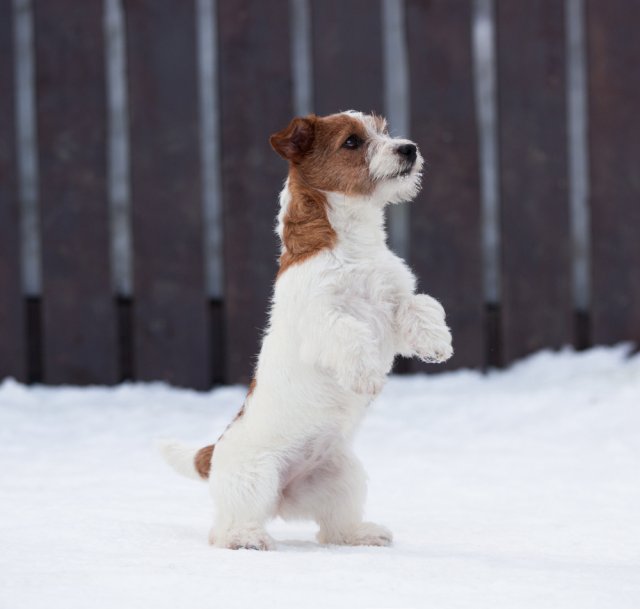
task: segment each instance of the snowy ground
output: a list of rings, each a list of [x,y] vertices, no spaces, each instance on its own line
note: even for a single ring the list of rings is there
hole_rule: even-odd
[[[389,525],[397,539],[392,548],[345,548],[317,546],[312,525],[274,523],[270,530],[278,540],[278,552],[213,550],[206,542],[211,510],[206,486],[177,476],[163,464],[153,449],[153,438],[171,436],[198,444],[214,440],[241,404],[245,390],[235,387],[202,394],[154,385],[125,385],[115,389],[27,388],[8,380],[0,386],[0,608],[13,609],[260,607],[393,608],[568,608],[637,609],[640,605],[640,355],[627,360],[622,348],[581,353],[539,354],[507,371],[484,376],[469,372],[392,379],[366,420],[356,445],[370,475],[369,518]]]

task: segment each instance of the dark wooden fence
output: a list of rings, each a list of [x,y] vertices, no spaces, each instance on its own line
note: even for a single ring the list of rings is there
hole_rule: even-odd
[[[276,268],[277,246],[273,229],[278,194],[287,168],[268,146],[268,135],[284,126],[295,112],[291,6],[287,0],[216,0],[215,6],[219,163],[221,182],[224,290],[213,299],[206,286],[196,4],[194,0],[123,0],[127,62],[133,291],[123,295],[114,290],[109,213],[107,142],[109,135],[103,1],[33,0],[35,119],[37,126],[38,197],[41,291],[26,296],[22,279],[21,206],[17,165],[14,1],[0,0],[0,376],[49,383],[114,383],[124,379],[156,380],[202,389],[218,382],[247,382],[252,369]],[[635,30],[640,19],[640,3],[630,0],[584,0],[589,149],[590,295],[588,306],[578,306],[571,286],[574,266],[567,124],[567,21],[564,1],[494,0],[498,175],[500,202],[500,289],[498,299],[486,298],[480,152],[472,32],[475,0],[405,0],[404,5],[410,131],[429,162],[423,191],[409,209],[408,252],[422,289],[443,301],[453,330],[456,353],[448,368],[503,365],[538,349],[640,340],[640,39]],[[385,113],[382,3],[372,0],[310,0],[309,40],[314,111],[324,113],[353,107]],[[405,362],[403,370],[425,369]]]

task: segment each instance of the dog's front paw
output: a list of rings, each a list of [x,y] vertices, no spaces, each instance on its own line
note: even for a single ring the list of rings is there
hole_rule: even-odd
[[[398,318],[404,337],[414,354],[425,362],[440,363],[447,361],[453,355],[452,338],[451,333],[445,321],[445,311],[441,304],[433,298],[424,294],[419,294],[410,299],[400,308]]]
[[[452,337],[451,332],[444,322],[440,327],[430,328],[423,344],[416,348],[416,352],[419,358],[424,361],[430,363],[441,363],[445,362],[451,358],[453,354]]]

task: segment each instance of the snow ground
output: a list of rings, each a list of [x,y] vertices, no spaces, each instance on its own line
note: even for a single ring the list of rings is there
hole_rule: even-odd
[[[358,435],[357,448],[370,474],[369,518],[389,525],[397,540],[392,548],[345,548],[317,546],[312,523],[274,523],[270,530],[278,541],[278,552],[232,551],[211,548],[206,543],[211,508],[206,486],[177,476],[160,459],[153,447],[153,438],[174,437],[198,444],[217,438],[244,398],[244,388],[232,387],[201,394],[156,384],[125,385],[115,388],[27,388],[7,379],[0,387],[0,608],[13,609],[260,607],[395,608],[576,608],[637,609],[640,605],[640,354],[627,359],[624,347],[583,352],[540,353],[506,371],[482,375],[468,371],[438,375],[392,378]]]

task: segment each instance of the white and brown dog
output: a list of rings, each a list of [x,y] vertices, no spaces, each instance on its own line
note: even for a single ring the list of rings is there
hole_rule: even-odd
[[[177,471],[195,478],[209,479],[217,513],[209,541],[220,547],[270,549],[274,546],[264,524],[277,516],[287,519],[314,519],[319,525],[318,541],[325,544],[388,545],[393,538],[388,528],[362,520],[367,485],[364,469],[351,450],[352,437],[369,404],[382,389],[396,354],[415,356],[427,362],[443,362],[452,356],[451,336],[442,306],[430,296],[415,293],[416,281],[408,266],[387,248],[384,224],[384,206],[413,199],[419,191],[423,160],[414,142],[388,136],[384,119],[351,111],[324,117],[295,118],[286,129],[271,136],[271,145],[289,164],[289,174],[281,193],[277,229],[282,247],[268,328],[263,339],[255,376],[241,411],[216,444],[194,451],[172,442],[164,445],[163,454]]]

